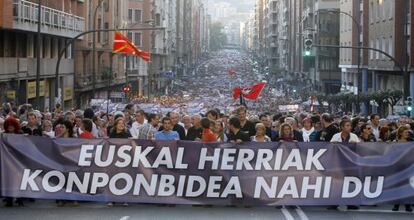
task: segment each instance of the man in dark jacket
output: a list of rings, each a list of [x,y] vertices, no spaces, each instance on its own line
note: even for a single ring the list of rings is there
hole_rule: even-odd
[[[27,116],[28,124],[22,128],[23,133],[26,134],[36,136],[42,136],[42,131],[41,127],[38,123],[38,120],[36,114],[33,112],[29,112]]]
[[[230,133],[228,139],[229,142],[235,143],[239,143],[246,142],[250,141],[250,135],[249,137],[248,133],[244,132],[241,130],[241,126],[239,118],[235,117],[233,117],[229,119],[229,127]]]
[[[338,127],[337,125],[333,123],[333,118],[330,114],[326,113],[323,113],[321,117],[322,127],[323,127],[322,131],[318,133],[318,135],[317,140],[323,142],[330,142],[332,138],[335,134],[340,132]]]
[[[246,107],[242,106],[238,108],[237,112],[241,127],[240,129],[241,131],[246,133],[249,137],[254,136],[256,133],[255,128],[255,124],[247,119],[247,111]]]
[[[199,115],[193,115],[191,119],[192,120],[192,124],[193,126],[188,129],[187,135],[185,140],[194,141],[198,139],[201,139],[203,128],[202,130],[201,121],[201,116]]]

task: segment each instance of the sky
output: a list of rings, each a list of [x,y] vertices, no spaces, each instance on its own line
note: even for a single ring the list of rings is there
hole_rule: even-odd
[[[210,2],[208,3],[213,3],[226,2],[231,4],[237,8],[239,12],[249,12],[253,10],[254,10],[255,0],[207,0]]]

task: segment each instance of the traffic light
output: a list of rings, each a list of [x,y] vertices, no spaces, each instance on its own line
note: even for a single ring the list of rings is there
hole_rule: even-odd
[[[304,42],[304,56],[311,56],[312,54],[312,50],[313,40],[310,38],[306,38]]]
[[[130,92],[131,90],[130,86],[129,85],[125,85],[122,89],[122,91],[126,94]]]
[[[412,112],[413,108],[412,97],[407,97],[407,110],[410,114]]]

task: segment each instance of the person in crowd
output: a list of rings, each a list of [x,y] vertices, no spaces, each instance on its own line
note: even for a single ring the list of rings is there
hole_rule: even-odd
[[[185,131],[185,135],[187,136],[188,132],[188,130],[192,127],[191,118],[189,115],[185,115],[184,117],[183,115],[182,122],[181,127],[182,125]]]
[[[5,120],[3,125],[4,131],[4,133],[9,134],[22,134],[21,127],[19,122],[16,118],[12,117],[10,117]],[[3,201],[4,201],[4,206],[8,207],[12,207],[13,205],[13,198],[9,197],[5,197]],[[18,206],[23,206],[23,199],[19,198],[17,198],[15,202]]]
[[[214,121],[218,120],[219,117],[219,113],[214,109],[209,110],[206,114],[206,116],[209,120]]]
[[[76,116],[72,111],[69,111],[65,113],[64,118],[66,121],[70,121],[73,125],[75,124],[75,120]]]
[[[202,130],[201,121],[201,116],[197,114],[192,116],[192,124],[193,126],[189,129],[187,133],[186,140],[192,141],[201,140],[202,134],[203,128]]]
[[[410,128],[405,125],[401,125],[397,130],[397,135],[395,142],[402,143],[409,142],[410,140]],[[408,212],[413,212],[413,210],[410,204],[405,204],[405,210]],[[393,211],[399,211],[400,204],[395,204],[392,210]]]
[[[129,130],[133,138],[138,139],[139,135],[139,130],[142,126],[146,124],[147,122],[145,118],[145,112],[142,110],[138,110],[135,114],[135,122],[132,123],[130,130]]]
[[[361,120],[361,118],[360,117],[356,117],[352,119],[351,122],[351,128],[353,129],[350,131],[358,136],[360,133],[360,128],[359,124]]]
[[[254,136],[256,132],[255,129],[255,124],[247,119],[247,110],[245,106],[242,106],[237,109],[237,115],[239,119],[241,127],[241,131],[246,133],[248,137]]]
[[[42,129],[43,135],[44,136],[51,138],[54,138],[55,136],[55,132],[53,130],[53,126],[52,122],[48,120],[44,120],[42,125]]]
[[[346,144],[349,143],[353,144],[361,142],[360,141],[357,135],[353,133],[352,132],[352,124],[350,120],[348,119],[343,119],[340,123],[340,127],[341,131],[333,136],[330,142],[337,143],[342,143]]]
[[[369,122],[371,126],[373,135],[375,136],[376,140],[379,140],[380,138],[380,116],[377,114],[371,114],[370,116],[370,120]]]
[[[179,135],[180,140],[185,140],[186,138],[185,131],[184,127],[178,124],[178,123],[180,120],[180,116],[178,112],[170,112],[167,116],[170,120],[172,124],[172,130],[177,132]],[[162,130],[164,129],[163,126],[159,129]]]
[[[76,115],[75,118],[74,129],[74,133],[75,137],[79,137],[79,136],[81,132],[81,128],[83,117],[83,115]]]
[[[298,142],[298,141],[295,137],[293,128],[292,127],[289,123],[283,123],[280,127],[280,129],[278,133],[278,136],[277,141],[280,142]]]
[[[240,116],[238,117],[231,117],[228,122],[229,134],[228,138],[228,142],[237,143],[237,144],[250,141],[250,136],[249,138],[248,133],[242,131],[241,128],[241,123],[239,118]]]
[[[266,136],[271,137],[272,135],[272,126],[269,116],[267,114],[263,114],[259,116],[260,122],[265,125],[266,131]],[[256,131],[257,133],[257,128]]]
[[[29,112],[27,115],[27,125],[23,127],[22,128],[23,133],[30,135],[37,136],[42,136],[43,134],[42,130],[39,124],[38,125],[38,120],[36,114],[33,112]]]
[[[217,140],[220,142],[227,142],[227,136],[225,134],[225,129],[224,124],[221,120],[217,120],[214,124],[214,128],[213,131],[216,136]]]
[[[203,129],[202,134],[202,139],[201,137],[202,142],[217,142],[217,138],[215,134],[214,134],[210,128],[212,123],[209,118],[204,118],[201,120],[201,124]]]
[[[57,127],[60,129],[56,129],[60,132],[56,132],[55,136],[57,137],[55,138],[73,138],[74,136],[73,129],[73,125],[70,121],[66,120],[63,118],[62,118],[57,121],[55,128]]]
[[[125,121],[123,117],[120,117],[116,119],[113,127],[111,130],[110,135],[109,133],[109,138],[130,138],[132,137],[130,133],[126,128]]]
[[[158,130],[157,128],[159,123],[159,119],[158,115],[151,113],[149,114],[148,115],[148,123],[145,124],[139,128],[138,134],[138,139],[149,140],[155,140],[155,134],[156,134]]]
[[[284,123],[286,123],[290,124],[293,130],[294,134],[296,140],[300,142],[304,142],[303,141],[302,135],[299,129],[298,121],[293,117],[286,117]]]
[[[4,124],[5,120],[3,117],[0,117],[0,134],[3,133],[4,133],[4,129],[2,128],[4,128]]]
[[[374,134],[373,135],[372,123],[365,123],[361,126],[361,130],[360,139],[362,142],[377,142],[377,140]]]
[[[55,124],[55,128],[58,128],[56,134],[56,138],[74,138],[74,134],[73,127],[74,127],[71,121],[67,120],[64,119],[66,118],[60,118]],[[61,207],[68,203],[72,203],[72,205],[77,206],[79,202],[75,201],[61,200],[56,200],[57,206],[60,207]]]
[[[155,134],[155,140],[164,140],[162,141],[171,140],[180,140],[180,137],[177,131],[174,131],[172,130],[174,125],[173,124],[172,120],[168,117],[164,117],[162,120],[162,123],[163,129]]]
[[[380,129],[380,140],[383,142],[389,142],[391,141],[390,136],[391,138],[391,133],[389,128],[388,125],[386,126],[382,126]]]
[[[85,119],[88,119],[93,120],[93,118],[95,115],[93,109],[89,108],[87,108],[86,110],[85,108],[84,114],[85,115],[83,115]],[[99,132],[96,125],[93,122],[93,127],[92,132],[95,138],[98,138],[99,136]]]
[[[333,123],[334,119],[333,118],[330,114],[326,113],[323,113],[321,117],[321,122],[323,129],[318,134],[317,140],[323,142],[330,142],[332,138],[335,134],[339,132],[339,130],[336,124]]]
[[[86,139],[91,139],[95,138],[92,132],[93,122],[89,119],[83,119],[81,124],[81,128],[82,132],[79,136],[79,138]]]
[[[134,104],[130,103],[126,105],[123,111],[125,125],[126,127],[126,129],[130,130],[132,126],[133,123],[135,122],[134,117],[134,113],[136,108],[135,108]]]
[[[8,117],[4,122],[3,127],[4,133],[15,134],[22,134],[21,127],[19,122],[16,118],[12,117]]]
[[[256,135],[252,136],[251,139],[252,142],[271,142],[271,138],[270,137],[266,135],[266,126],[262,123],[257,123],[255,126],[256,131]]]
[[[317,138],[317,132],[313,125],[313,123],[312,119],[307,117],[308,118],[304,118],[302,122],[303,126],[303,127],[301,130],[303,141],[304,142],[315,142]]]

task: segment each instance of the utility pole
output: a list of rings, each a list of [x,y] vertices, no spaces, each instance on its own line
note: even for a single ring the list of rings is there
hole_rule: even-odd
[[[38,110],[42,111],[44,109],[40,109],[41,105],[40,102],[40,71],[41,57],[40,48],[41,50],[40,44],[41,46],[41,16],[42,0],[39,0],[38,5],[38,18],[37,35],[36,54],[37,58],[36,73],[36,103],[35,105]]]

